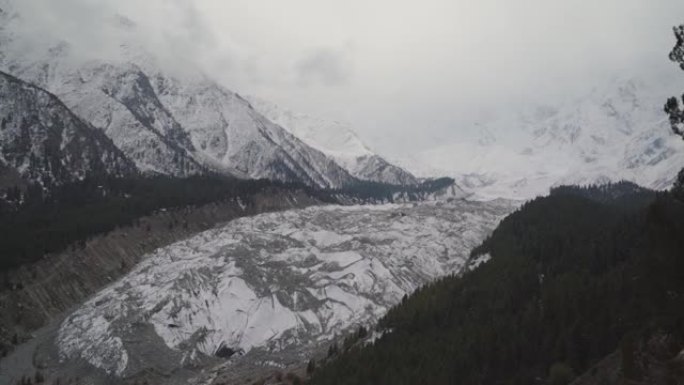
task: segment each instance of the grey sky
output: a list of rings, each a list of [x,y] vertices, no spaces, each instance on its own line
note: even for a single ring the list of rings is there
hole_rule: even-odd
[[[609,76],[655,72],[681,76],[665,57],[674,42],[670,27],[684,21],[684,0],[669,0],[297,0],[13,0],[35,17],[37,30],[61,32],[94,47],[101,47],[112,31],[103,30],[98,19],[119,12],[139,24],[149,44],[166,56],[179,54],[194,61],[233,90],[272,100],[300,111],[351,121],[361,135],[385,151],[417,145],[427,146],[446,137],[458,135],[459,129],[492,110],[510,109],[533,100],[538,101],[578,92]]]
[[[299,85],[305,87],[314,84],[320,84],[326,86],[344,85],[348,82],[351,75],[350,61],[348,56],[343,52],[337,52],[331,49],[324,48],[320,48],[314,50],[299,60],[295,66]]]

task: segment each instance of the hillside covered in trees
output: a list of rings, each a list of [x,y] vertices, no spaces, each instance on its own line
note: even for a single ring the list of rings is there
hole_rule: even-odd
[[[0,258],[0,271],[9,269],[38,260],[46,253],[60,251],[71,245],[81,243],[95,235],[105,233],[118,227],[132,224],[140,217],[151,214],[156,210],[199,205],[231,199],[241,199],[244,204],[250,204],[252,195],[267,189],[307,188],[262,180],[241,180],[209,176],[198,176],[186,178],[174,178],[163,176],[149,177],[117,178],[111,177],[88,179],[55,188],[48,195],[37,186],[30,186],[25,192],[9,190],[6,195],[5,205],[0,207],[0,248],[3,252]],[[20,199],[20,204],[10,204]],[[311,190],[307,189],[311,195],[316,194]],[[318,194],[319,198],[324,199],[322,194]]]
[[[684,346],[684,203],[670,193],[654,194],[619,183],[610,191],[605,188],[564,188],[530,202],[504,220],[489,239],[473,251],[473,257],[489,253],[491,260],[461,277],[447,277],[419,290],[390,311],[376,327],[384,335],[369,346],[351,349],[319,368],[313,375],[311,384],[566,384],[578,374],[585,372],[617,349],[622,349],[621,372],[624,378],[655,383],[637,349],[638,343],[656,334],[665,336],[667,342],[661,350],[662,362],[672,359]],[[664,378],[673,379],[668,371]]]
[[[47,253],[60,251],[71,245],[77,245],[96,235],[106,233],[118,227],[134,224],[137,219],[162,209],[180,208],[238,199],[245,205],[250,205],[255,194],[271,190],[277,197],[277,191],[299,190],[322,203],[365,203],[392,202],[396,197],[405,200],[419,200],[432,193],[453,185],[453,179],[445,178],[425,181],[416,185],[401,186],[375,182],[358,181],[342,189],[326,190],[312,188],[305,185],[264,180],[246,180],[209,175],[178,178],[165,176],[137,177],[98,177],[58,186],[47,192],[38,185],[29,185],[23,189],[15,187],[0,191],[0,262],[0,272],[39,260]]]

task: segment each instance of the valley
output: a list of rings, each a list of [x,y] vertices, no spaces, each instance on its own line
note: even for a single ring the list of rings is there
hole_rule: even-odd
[[[33,354],[42,359],[34,363],[49,378],[85,377],[98,383],[112,376],[129,381],[144,379],[151,382],[181,383],[198,374],[197,369],[218,364],[222,359],[216,357],[222,348],[246,354],[241,360],[266,355],[270,364],[260,369],[263,374],[293,361],[292,351],[300,351],[295,357],[305,357],[346,332],[361,325],[369,326],[406,295],[436,277],[448,274],[460,274],[470,268],[468,254],[517,204],[506,201],[484,203],[455,200],[450,201],[364,206],[322,206],[254,216],[236,220],[144,255],[131,271],[67,315],[63,322]]]
[[[648,19],[676,15],[675,6],[612,5],[592,35],[583,39],[577,25],[591,24],[593,11],[571,12],[578,4],[543,3],[525,12],[548,21],[529,37],[537,20],[520,14],[521,3],[492,0],[492,9],[428,0],[418,8],[399,3],[360,3],[347,9],[298,2],[149,0],[91,1],[0,0],[0,385],[377,385],[454,384],[505,385],[684,385],[684,96],[684,81],[643,56],[663,47],[638,41],[664,31],[647,31]],[[670,58],[684,70],[684,26],[679,26]],[[635,35],[616,39],[620,12],[637,12],[628,28]],[[599,69],[597,50],[613,49],[628,43]]]

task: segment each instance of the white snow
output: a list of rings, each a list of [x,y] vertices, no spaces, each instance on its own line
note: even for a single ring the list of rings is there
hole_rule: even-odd
[[[563,184],[592,184],[625,179],[653,189],[665,189],[670,187],[680,169],[684,168],[684,142],[672,133],[662,108],[668,96],[680,94],[684,86],[682,76],[660,78],[647,75],[633,78],[616,78],[599,85],[585,95],[547,106],[536,107],[516,114],[505,115],[487,123],[473,126],[471,133],[456,141],[441,144],[431,149],[401,157],[395,161],[420,176],[448,175],[454,177],[461,188],[483,199],[502,197],[513,199],[527,199],[546,194],[551,187]]]
[[[373,151],[362,141],[349,124],[334,120],[325,119],[302,113],[292,111],[284,107],[255,96],[248,96],[247,99],[254,108],[270,120],[281,126],[310,146],[320,151],[333,159],[352,175],[360,179],[395,184],[413,184],[417,182],[416,178],[405,170],[389,163],[382,157]]]
[[[349,125],[338,121],[324,119],[293,111],[255,96],[247,96],[246,98],[255,109],[299,138],[309,145],[327,154],[332,155],[347,166],[354,162],[357,157],[375,155],[361,140]]]
[[[207,76],[198,68],[182,58],[159,58],[145,44],[146,40],[133,22],[113,17],[101,27],[115,31],[110,38],[119,48],[103,56],[96,52],[82,52],[84,48],[64,39],[57,33],[42,37],[40,45],[26,51],[28,37],[16,32],[31,27],[31,16],[6,12],[0,14],[0,69],[46,89],[56,95],[76,114],[102,131],[144,172],[181,176],[200,173],[206,169],[237,176],[301,182],[320,187],[339,187],[353,180],[348,172],[332,159],[258,113],[241,97]]]
[[[432,279],[464,270],[470,250],[479,243],[515,205],[507,202],[479,202],[457,201],[384,206],[320,207],[266,214],[236,220],[222,227],[204,232],[150,254],[130,273],[89,300],[64,321],[59,331],[58,344],[63,360],[81,358],[95,366],[118,375],[125,374],[129,359],[141,353],[127,344],[122,331],[138,330],[129,326],[140,322],[149,324],[168,348],[182,353],[183,357],[211,356],[223,345],[248,352],[255,347],[276,351],[288,346],[325,340],[353,325],[375,321],[406,294]],[[95,349],[91,341],[98,341]]]

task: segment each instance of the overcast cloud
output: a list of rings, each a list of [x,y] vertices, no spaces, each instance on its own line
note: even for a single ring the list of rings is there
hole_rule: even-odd
[[[304,86],[308,86],[314,84],[320,84],[326,86],[344,85],[350,78],[351,74],[350,61],[347,55],[343,52],[337,52],[328,48],[315,49],[309,54],[303,57],[295,66],[299,85]]]
[[[496,110],[511,109],[525,103],[547,100],[588,89],[605,77],[638,75],[657,72],[666,76],[681,77],[675,66],[667,62],[667,54],[673,44],[672,25],[684,22],[684,0],[412,0],[44,0],[12,0],[36,22],[25,34],[60,33],[100,54],[108,51],[107,43],[119,32],[103,27],[102,20],[119,13],[135,21],[147,44],[166,58],[180,57],[193,61],[233,90],[273,100],[299,111],[351,121],[361,135],[386,151],[400,151],[407,146],[428,146],[446,137],[458,135],[460,129]]]

